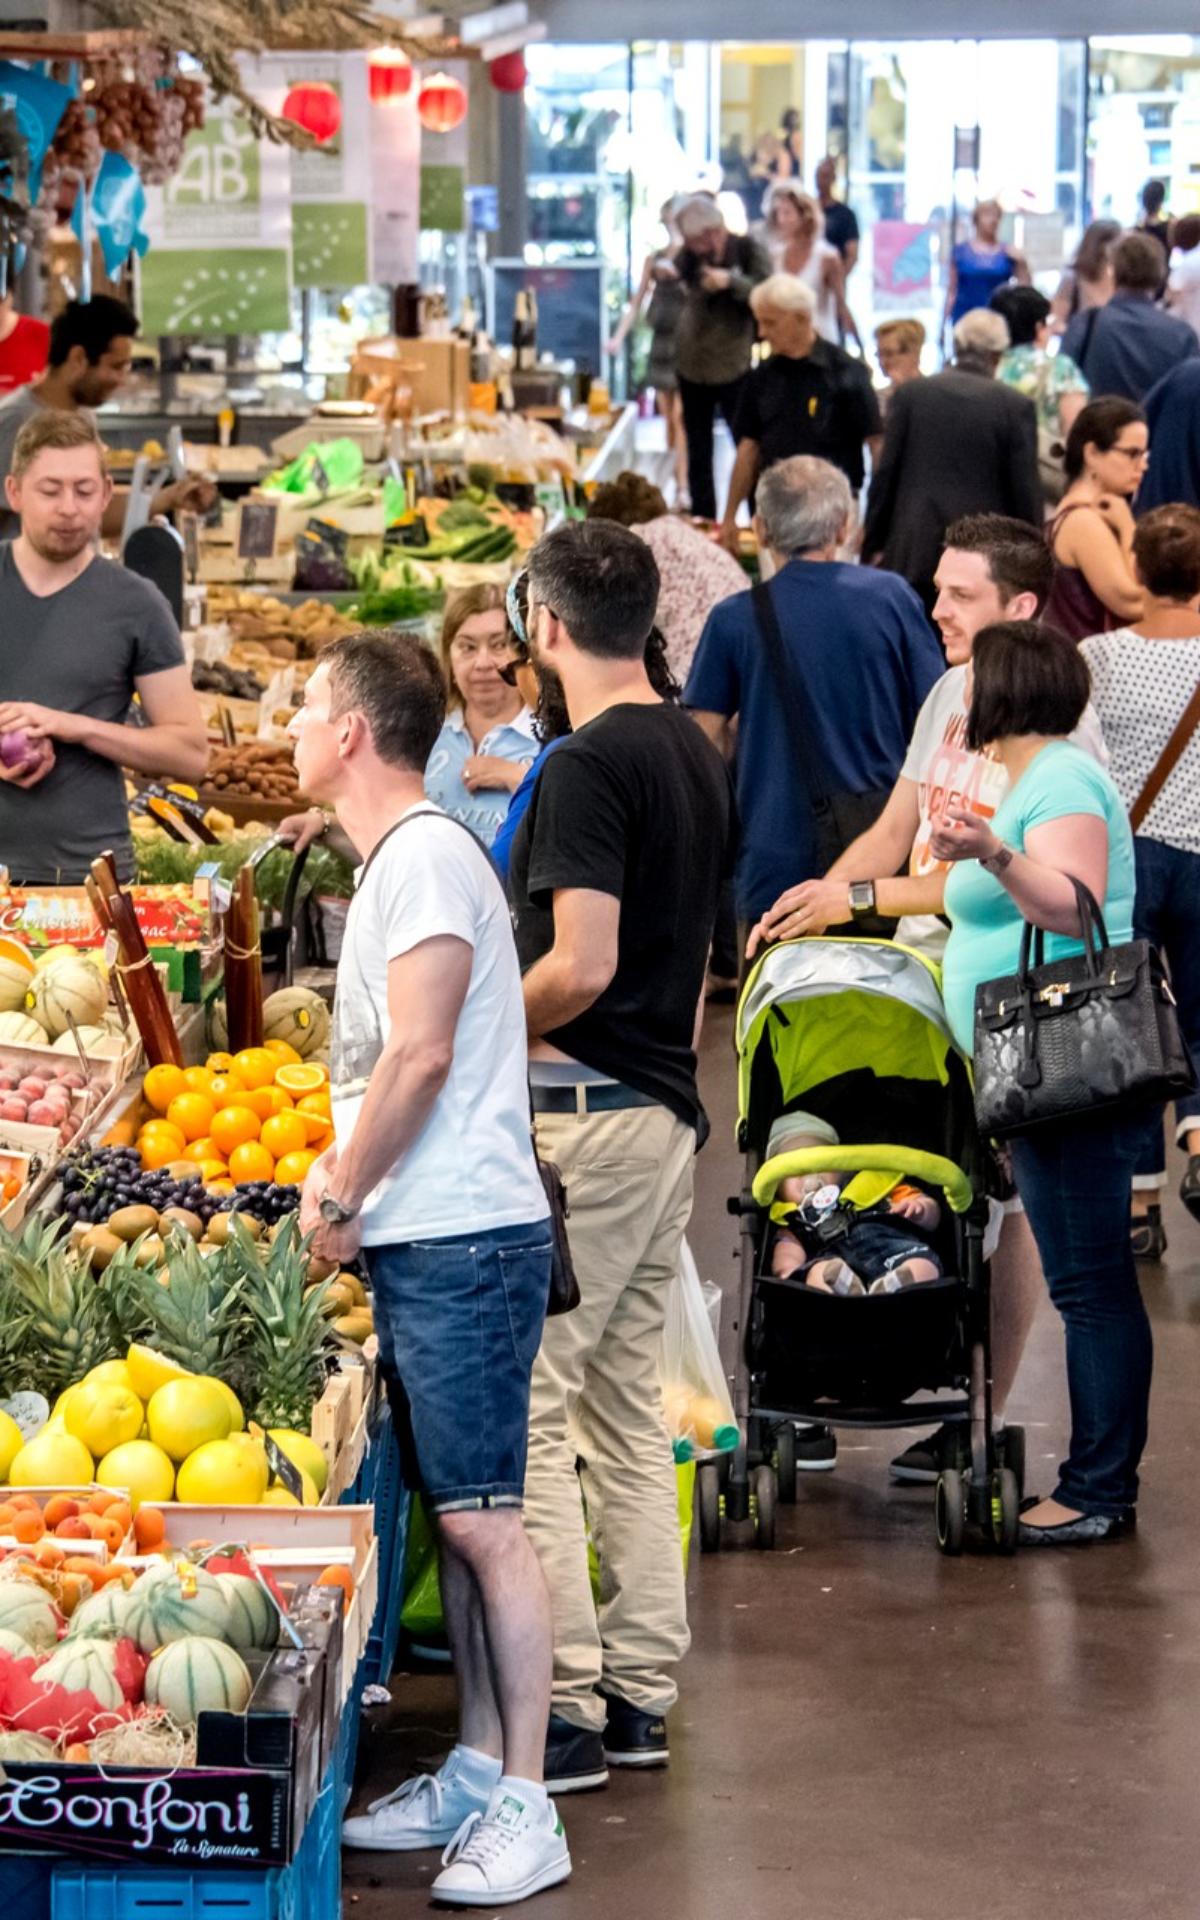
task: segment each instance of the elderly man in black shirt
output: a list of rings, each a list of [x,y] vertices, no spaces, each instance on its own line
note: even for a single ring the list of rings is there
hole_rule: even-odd
[[[856,491],[862,488],[865,473],[864,448],[869,448],[874,463],[882,443],[883,426],[877,398],[865,364],[818,336],[814,323],[814,298],[809,286],[793,275],[775,274],[753,290],[749,300],[762,338],[772,351],[746,379],[736,422],[737,453],[721,533],[722,542],[736,552],[736,519],[741,504],[751,496],[760,474],[780,460],[803,454],[822,458],[840,469]]]

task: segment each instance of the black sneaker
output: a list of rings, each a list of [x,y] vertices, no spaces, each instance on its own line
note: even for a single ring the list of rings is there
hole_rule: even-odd
[[[664,1716],[645,1713],[617,1695],[598,1689],[607,1709],[607,1722],[603,1740],[604,1759],[613,1767],[665,1767],[670,1760]]]
[[[801,1472],[829,1472],[835,1468],[837,1457],[837,1440],[830,1428],[821,1425],[797,1426],[795,1441],[795,1453],[797,1470]]]
[[[548,1793],[554,1796],[603,1788],[609,1783],[604,1741],[600,1733],[580,1728],[561,1717],[552,1714],[549,1721],[544,1760],[544,1781]]]
[[[1134,1217],[1131,1222],[1130,1233],[1131,1248],[1135,1261],[1155,1263],[1161,1260],[1167,1248],[1167,1238],[1162,1219],[1161,1206],[1150,1205],[1144,1215]]]
[[[1189,1158],[1180,1188],[1180,1198],[1194,1217],[1200,1220],[1200,1154],[1193,1154]]]
[[[935,1484],[947,1460],[952,1457],[955,1429],[952,1425],[944,1424],[932,1434],[914,1443],[891,1462],[890,1477],[895,1482],[909,1484]]]

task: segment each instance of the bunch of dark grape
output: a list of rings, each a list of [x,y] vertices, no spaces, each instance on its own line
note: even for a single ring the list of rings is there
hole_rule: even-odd
[[[300,1186],[266,1182],[247,1182],[237,1184],[234,1193],[214,1196],[219,1210],[237,1210],[251,1215],[270,1227],[299,1208],[301,1192]]]
[[[205,1225],[220,1207],[221,1196],[206,1189],[199,1171],[177,1179],[165,1168],[144,1172],[136,1147],[86,1147],[66,1157],[60,1167],[64,1213],[71,1223],[104,1224],[117,1209],[132,1205],[147,1205],[159,1212],[180,1206],[197,1215]]]

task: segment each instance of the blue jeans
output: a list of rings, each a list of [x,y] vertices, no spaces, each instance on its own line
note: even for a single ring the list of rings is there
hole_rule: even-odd
[[[1146,1441],[1153,1342],[1131,1250],[1129,1236],[1131,1175],[1144,1128],[1144,1117],[1135,1113],[1070,1122],[1012,1141],[1014,1175],[1041,1257],[1050,1295],[1065,1324],[1067,1372],[1072,1424],[1070,1449],[1053,1496],[1067,1507],[1088,1514],[1121,1514],[1133,1507],[1138,1491],[1138,1464]]]
[[[1183,1036],[1200,1067],[1200,856],[1141,835],[1135,837],[1136,883],[1134,934],[1158,946],[1168,967]],[[1158,1187],[1165,1184],[1165,1161],[1161,1112],[1156,1110],[1146,1119],[1135,1170],[1138,1187]],[[1200,1090],[1176,1101],[1176,1120],[1180,1135],[1190,1127],[1200,1129],[1200,1095]]]
[[[407,1488],[421,1492],[434,1512],[523,1504],[532,1367],[540,1346],[549,1292],[552,1241],[549,1223],[545,1221],[429,1241],[366,1248],[382,1362]]]

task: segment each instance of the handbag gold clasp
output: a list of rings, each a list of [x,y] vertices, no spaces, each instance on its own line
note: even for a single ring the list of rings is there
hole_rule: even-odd
[[[1050,983],[1040,990],[1037,997],[1041,1002],[1056,1007],[1060,1007],[1065,997],[1070,991],[1070,983]]]

